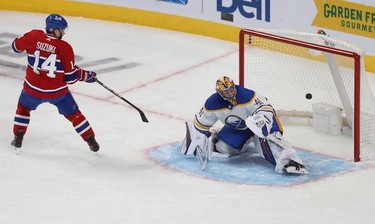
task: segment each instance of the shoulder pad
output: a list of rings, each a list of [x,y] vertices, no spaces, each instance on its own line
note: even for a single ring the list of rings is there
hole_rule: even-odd
[[[237,94],[236,96],[238,105],[239,104],[244,104],[249,103],[253,100],[256,95],[254,91],[243,87],[238,85],[236,85]]]
[[[230,103],[223,99],[218,93],[214,93],[206,100],[205,105],[205,109],[208,110],[215,110],[226,109],[227,107]]]

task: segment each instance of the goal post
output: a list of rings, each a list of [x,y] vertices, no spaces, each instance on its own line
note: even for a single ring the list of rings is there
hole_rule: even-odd
[[[278,113],[293,117],[306,117],[313,118],[313,105],[319,103],[328,104],[340,108],[344,125],[350,130],[350,134],[353,139],[354,161],[358,162],[362,159],[374,159],[375,153],[375,100],[366,78],[363,59],[364,53],[361,49],[349,44],[321,34],[311,34],[292,31],[274,30],[261,30],[241,29],[239,36],[239,84],[252,89],[269,98]],[[313,97],[307,98],[306,93]]]

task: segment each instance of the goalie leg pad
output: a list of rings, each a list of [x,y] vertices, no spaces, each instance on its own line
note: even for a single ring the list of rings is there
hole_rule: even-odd
[[[271,148],[267,140],[263,138],[264,139],[260,139],[260,143],[263,155],[264,158],[269,162],[274,165],[276,165],[276,161],[271,149]]]
[[[197,147],[201,149],[206,149],[207,145],[207,137],[203,134],[196,130],[193,124],[185,122],[186,130],[186,136],[181,148],[180,152],[184,155],[189,155],[193,154],[195,155]]]
[[[282,174],[284,170],[287,171],[285,166],[291,161],[295,161],[303,167],[303,163],[300,157],[296,154],[295,150],[288,142],[284,140],[279,132],[270,135],[266,138],[262,139],[255,137],[254,142],[255,146],[258,151],[264,158],[275,166],[275,171]],[[303,173],[308,173],[306,169],[303,169]],[[292,172],[294,171],[288,169]]]

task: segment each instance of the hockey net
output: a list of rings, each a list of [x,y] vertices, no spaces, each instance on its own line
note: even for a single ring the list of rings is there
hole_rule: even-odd
[[[353,140],[354,161],[375,160],[375,100],[366,77],[363,58],[365,53],[357,47],[321,34],[311,34],[291,31],[273,30],[256,30],[242,29],[240,33],[239,45],[240,51],[240,58],[239,84],[254,90],[267,97],[275,108],[279,116],[285,117],[304,118],[313,119],[313,103],[323,103],[340,108],[343,124],[343,130],[349,130],[350,136]]]

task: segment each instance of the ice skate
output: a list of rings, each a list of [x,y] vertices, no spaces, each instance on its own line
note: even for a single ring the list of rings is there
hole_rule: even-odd
[[[91,151],[96,152],[99,150],[100,146],[95,139],[96,138],[89,136],[91,137],[88,137],[86,141],[88,144]]]
[[[14,151],[15,149],[17,155],[19,154],[19,150],[22,146],[24,133],[19,131],[14,137],[14,138],[11,143],[11,144],[14,148]]]
[[[290,160],[290,162],[284,166],[284,168],[287,173],[300,174],[307,174],[309,173],[306,168],[302,165],[292,160]]]

